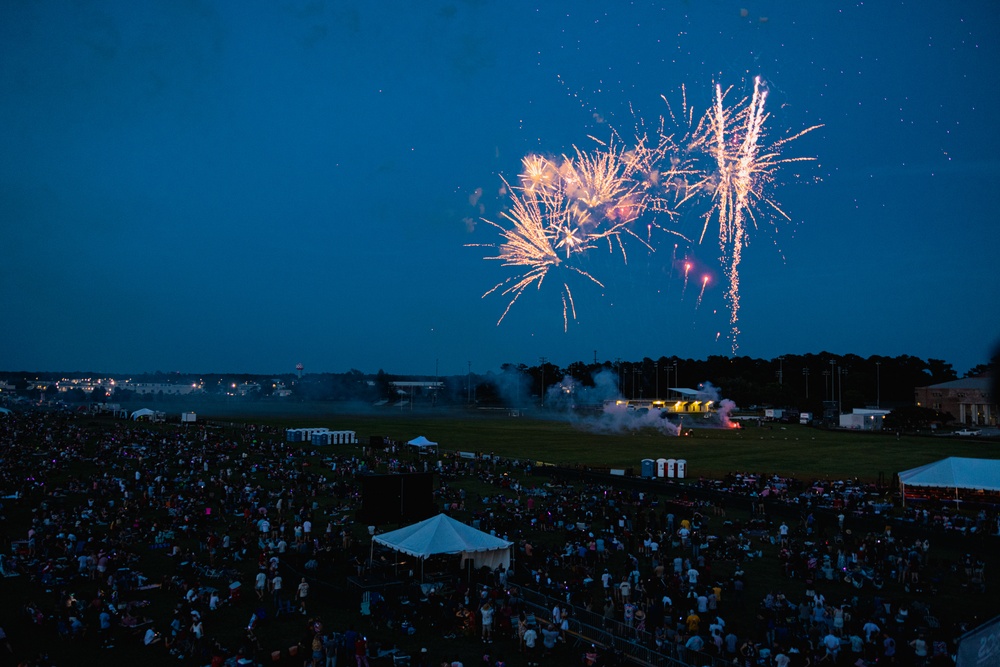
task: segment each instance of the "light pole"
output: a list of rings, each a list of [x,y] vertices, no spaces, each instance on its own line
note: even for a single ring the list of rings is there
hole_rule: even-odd
[[[842,407],[842,391],[843,377],[847,374],[848,370],[842,367],[838,369],[840,379],[838,387],[838,410],[839,414],[843,414]]]
[[[656,391],[656,399],[659,400],[659,382],[658,365],[658,361],[655,361],[654,364],[655,383]]]
[[[680,388],[678,369],[678,364],[677,360],[674,360],[672,365],[674,370],[674,378],[675,388]]]
[[[541,379],[541,388],[540,392],[541,400],[541,406],[544,407],[545,389],[544,378],[545,364],[547,360],[545,356],[539,358],[540,363]]]
[[[805,398],[808,399],[809,397],[809,378],[810,372],[808,367],[804,367],[802,370],[802,373],[805,379]]]
[[[836,360],[832,359],[829,361],[830,367],[830,379],[829,400],[834,400],[835,392],[836,368]],[[838,406],[838,414],[839,412],[839,404]]]
[[[877,392],[876,409],[880,409],[880,370],[881,362],[877,360],[876,364],[877,378]]]
[[[779,365],[779,369],[776,374],[779,381],[779,385],[783,385],[783,357],[778,357]]]

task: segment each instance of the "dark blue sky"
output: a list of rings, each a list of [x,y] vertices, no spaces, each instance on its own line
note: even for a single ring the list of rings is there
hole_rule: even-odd
[[[570,277],[578,315],[564,332],[558,279],[526,292],[498,327],[507,299],[483,293],[513,272],[483,258],[499,237],[481,218],[500,221],[502,176],[514,182],[525,153],[559,156],[609,138],[612,128],[629,138],[638,118],[653,126],[684,85],[689,105],[706,110],[716,81],[749,95],[755,75],[765,81],[771,141],[821,122],[825,126],[786,146],[784,156],[817,156],[817,162],[785,165],[770,193],[793,220],[762,218],[741,265],[738,354],[759,357],[821,351],[944,358],[961,373],[988,358],[1000,335],[995,192],[1000,170],[996,109],[1000,100],[1000,5],[994,2],[751,3],[747,2],[158,2],[0,2],[0,298],[3,327],[0,368],[35,370],[289,372],[301,361],[308,370],[447,374],[496,370],[505,362],[568,364],[578,360],[731,354],[718,241],[679,247],[711,278],[699,307],[671,264],[674,236],[654,235],[655,253],[631,243],[627,263],[601,249],[584,259],[605,288]],[[702,225],[695,206],[676,226],[690,236]]]

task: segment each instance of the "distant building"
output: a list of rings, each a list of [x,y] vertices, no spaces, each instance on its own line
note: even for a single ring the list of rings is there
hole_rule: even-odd
[[[62,393],[68,392],[74,389],[80,389],[89,395],[95,390],[100,388],[105,390],[109,394],[113,392],[116,386],[115,380],[108,378],[99,378],[95,379],[91,378],[74,379],[68,378],[63,378],[58,381],[57,386],[58,391]]]
[[[918,406],[929,408],[945,413],[950,413],[960,424],[996,426],[998,411],[996,398],[992,393],[993,377],[974,377],[961,379],[928,386],[915,388],[915,401]]]
[[[839,415],[839,427],[856,430],[865,430],[878,431],[882,430],[883,418],[891,412],[888,410],[867,408],[865,409],[855,408],[852,413]]]
[[[118,385],[122,389],[133,391],[138,394],[143,395],[162,393],[164,395],[185,395],[202,390],[200,386],[196,384],[182,384],[127,381]]]

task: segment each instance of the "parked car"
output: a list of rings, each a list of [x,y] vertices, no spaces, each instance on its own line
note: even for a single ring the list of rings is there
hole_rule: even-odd
[[[981,435],[982,431],[979,429],[964,428],[954,432],[954,435],[961,436],[976,436]]]

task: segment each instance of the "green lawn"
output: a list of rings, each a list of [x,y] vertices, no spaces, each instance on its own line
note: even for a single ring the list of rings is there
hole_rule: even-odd
[[[751,426],[741,429],[686,428],[682,437],[667,436],[653,430],[615,434],[598,434],[586,429],[586,419],[579,418],[572,422],[565,418],[542,419],[441,411],[438,415],[422,415],[388,409],[378,413],[344,414],[331,411],[330,404],[268,404],[253,420],[284,427],[324,426],[333,429],[354,430],[364,443],[373,434],[405,442],[421,434],[436,442],[444,450],[475,451],[562,465],[581,465],[597,467],[639,468],[642,458],[674,458],[687,460],[689,477],[718,477],[734,471],[773,472],[805,479],[832,479],[855,478],[873,482],[882,474],[889,480],[894,473],[947,457],[1000,458],[997,443],[927,435],[903,435],[836,431],[796,425]],[[215,414],[199,413],[200,418],[245,420],[249,416],[228,412],[222,404]]]

